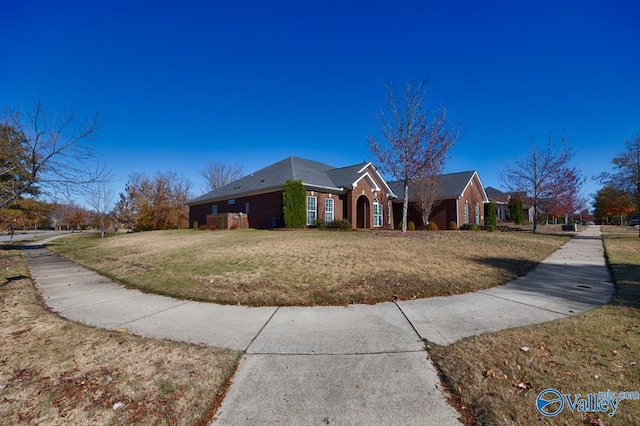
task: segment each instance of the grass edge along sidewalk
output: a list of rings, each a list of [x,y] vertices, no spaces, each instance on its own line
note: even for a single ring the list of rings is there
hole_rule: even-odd
[[[578,399],[601,392],[640,391],[640,239],[626,228],[605,227],[603,238],[609,266],[616,283],[616,295],[610,304],[576,316],[547,323],[467,338],[448,346],[429,345],[429,353],[469,424],[512,425],[549,423],[554,424],[625,425],[640,423],[640,400],[621,400],[615,413],[595,410],[579,412],[579,408],[590,409],[588,403],[581,403]],[[550,388],[571,396],[570,402],[575,403],[573,412],[568,402],[561,411],[556,417],[545,417],[536,410],[536,400],[540,392]]]
[[[223,395],[228,379],[232,375],[240,356],[238,351],[137,337],[123,333],[108,331],[69,322],[48,311],[38,298],[19,250],[4,246],[0,253],[0,424],[108,424],[207,425]]]

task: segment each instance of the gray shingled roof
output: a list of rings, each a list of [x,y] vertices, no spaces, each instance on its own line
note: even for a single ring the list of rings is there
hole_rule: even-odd
[[[280,190],[287,180],[299,180],[308,188],[315,188],[338,193],[343,192],[350,187],[361,175],[360,171],[369,163],[362,163],[348,167],[338,168],[322,163],[295,157],[289,157],[264,168],[222,187],[189,201],[187,204],[194,205],[214,201]]]
[[[444,199],[453,199],[461,197],[467,185],[476,173],[475,171],[467,171],[441,175],[437,177],[437,183],[441,189],[441,194],[439,198]],[[404,189],[401,182],[395,181],[387,184],[398,197],[394,202],[401,202],[404,198]],[[419,198],[414,186],[410,185],[409,188],[409,200],[414,203]]]

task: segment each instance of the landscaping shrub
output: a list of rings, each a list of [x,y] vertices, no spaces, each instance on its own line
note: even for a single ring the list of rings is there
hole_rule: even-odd
[[[306,190],[300,180],[295,181],[287,180],[283,187],[282,197],[283,205],[282,210],[284,221],[285,228],[304,228],[306,225]]]
[[[436,223],[434,222],[429,222],[426,228],[428,230],[433,231],[438,230],[438,227]]]
[[[327,227],[330,229],[341,230],[345,231],[346,230],[351,230],[352,228],[351,224],[348,220],[344,219],[345,220],[335,220],[329,223]]]
[[[485,205],[485,225],[490,226],[494,226],[494,230],[497,225],[497,209],[495,204],[493,203],[489,203]]]
[[[481,227],[482,230],[490,231],[491,232],[496,230],[497,228],[497,226],[495,225],[486,225]]]
[[[198,230],[199,228],[198,221],[194,221],[193,224],[193,228],[194,230]]]
[[[402,221],[401,221],[399,222],[398,223],[396,227],[396,230],[402,230]]]
[[[448,229],[451,230],[458,230],[458,227],[456,222],[454,221],[450,221],[448,225]]]
[[[509,210],[509,219],[513,221],[517,225],[523,224],[524,216],[522,201],[518,198],[513,196],[509,202],[508,206]]]
[[[470,223],[466,223],[468,224],[463,224],[461,228],[463,230],[468,230],[475,231],[480,230],[480,226],[476,224]]]
[[[407,225],[407,230],[414,231],[416,227],[415,228],[415,223],[413,221],[409,221]]]

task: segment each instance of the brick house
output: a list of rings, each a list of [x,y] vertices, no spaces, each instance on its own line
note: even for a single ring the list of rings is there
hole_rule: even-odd
[[[372,164],[364,163],[338,168],[325,164],[296,157],[289,157],[208,193],[189,201],[189,224],[192,228],[194,223],[203,224],[207,223],[207,216],[225,213],[247,214],[250,228],[273,228],[282,226],[282,187],[287,180],[301,180],[307,192],[307,224],[312,225],[318,220],[330,221],[348,219],[353,228],[376,229],[389,229],[394,227],[392,201],[396,196]]]
[[[439,175],[436,180],[439,196],[437,201],[429,218],[429,222],[435,222],[439,230],[447,229],[449,223],[453,221],[459,227],[466,223],[473,223],[484,226],[484,204],[488,202],[488,197],[476,170],[456,173]],[[408,221],[413,221],[417,228],[423,227],[422,215],[417,207],[419,196],[415,185],[409,185],[409,198]],[[404,195],[404,190],[401,182],[390,182],[389,185],[394,193],[399,196],[393,200],[393,214],[397,222],[402,221],[402,211]]]

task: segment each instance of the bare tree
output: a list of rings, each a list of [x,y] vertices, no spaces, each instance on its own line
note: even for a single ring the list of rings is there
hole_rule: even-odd
[[[243,171],[243,167],[239,165],[228,165],[220,161],[206,163],[204,167],[200,172],[205,181],[205,191],[211,191],[221,187],[242,177]]]
[[[382,171],[392,176],[403,184],[404,196],[402,220],[402,231],[406,233],[409,195],[409,185],[422,178],[435,175],[442,168],[449,150],[458,140],[461,134],[460,125],[447,122],[447,108],[433,111],[428,110],[424,102],[427,90],[427,84],[425,80],[417,81],[411,80],[398,91],[392,84],[384,83],[386,91],[386,107],[376,116],[380,129],[380,138],[368,137],[370,150],[377,159]]]
[[[414,185],[417,191],[418,199],[417,207],[421,214],[423,223],[425,226],[429,224],[429,218],[433,210],[437,205],[441,197],[442,189],[439,183],[439,175],[424,177],[416,181]]]
[[[562,136],[559,144],[554,144],[550,133],[545,147],[539,148],[534,137],[531,141],[531,147],[528,153],[523,157],[515,160],[513,165],[505,168],[500,177],[503,184],[509,192],[525,192],[532,202],[534,208],[533,225],[533,233],[537,232],[538,213],[541,200],[552,197],[554,192],[561,191],[558,187],[563,185],[563,179],[567,174],[568,170],[575,170],[568,165],[573,155],[573,150],[567,143],[566,136]],[[579,184],[571,190],[579,190]]]
[[[101,234],[101,238],[104,238],[105,232],[105,219],[112,206],[114,197],[114,191],[109,185],[103,182],[97,182],[88,187],[85,192],[85,200],[94,211],[97,219]]]
[[[4,158],[0,171],[4,184],[1,188],[0,208],[9,205],[25,194],[35,195],[39,193],[54,192],[74,186],[97,181],[109,174],[104,170],[96,174],[87,170],[93,169],[89,165],[96,157],[95,153],[85,144],[93,140],[98,129],[97,114],[87,119],[82,119],[77,111],[71,109],[62,111],[52,116],[48,115],[42,102],[36,98],[29,110],[21,112],[5,109],[1,120],[3,129],[3,144],[7,143],[13,146],[13,158]]]

